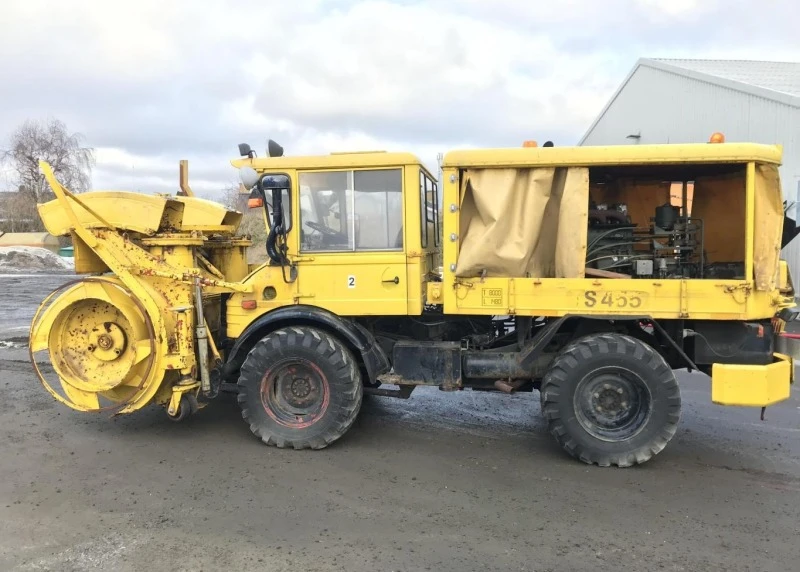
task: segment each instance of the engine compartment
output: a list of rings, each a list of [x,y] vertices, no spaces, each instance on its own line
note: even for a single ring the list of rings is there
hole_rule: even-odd
[[[666,279],[745,279],[745,246],[744,242],[746,175],[744,166],[704,165],[700,166],[661,166],[657,168],[638,168],[593,169],[591,173],[587,236],[586,268],[611,273],[621,278]]]

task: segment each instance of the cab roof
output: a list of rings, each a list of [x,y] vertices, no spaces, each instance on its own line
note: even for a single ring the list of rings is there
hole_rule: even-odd
[[[738,163],[755,162],[781,164],[782,156],[782,146],[750,143],[694,143],[688,144],[625,145],[566,147],[529,147],[461,150],[452,151],[444,155],[442,166],[459,168],[476,167],[524,167],[547,166],[605,166],[659,164]]]
[[[370,152],[361,152],[333,153],[327,155],[268,157],[242,158],[231,160],[231,164],[235,167],[249,166],[259,171],[267,170],[296,169],[300,170],[315,169],[333,169],[393,167],[405,165],[418,165],[424,167],[418,157],[410,153],[398,152],[368,151]]]

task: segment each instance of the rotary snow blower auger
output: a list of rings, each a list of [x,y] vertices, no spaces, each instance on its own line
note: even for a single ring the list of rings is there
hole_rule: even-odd
[[[69,282],[49,295],[39,308],[30,326],[30,357],[40,381],[57,400],[76,410],[121,414],[133,412],[154,401],[165,406],[171,419],[181,420],[202,406],[202,397],[213,397],[220,388],[213,371],[222,362],[211,335],[221,327],[219,316],[223,294],[249,291],[249,286],[238,283],[248,272],[246,253],[250,240],[235,236],[242,215],[216,203],[194,197],[186,185],[183,197],[154,196],[122,191],[95,191],[76,196],[58,183],[49,164],[40,161],[40,168],[57,198],[37,207],[47,231],[56,236],[72,236],[76,274],[91,275]],[[58,382],[48,382],[35,356],[46,351]]]

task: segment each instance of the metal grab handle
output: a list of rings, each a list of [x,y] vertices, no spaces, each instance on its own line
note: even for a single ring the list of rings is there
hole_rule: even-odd
[[[399,284],[399,277],[395,276],[393,279],[389,280],[383,280],[382,283],[390,283]]]

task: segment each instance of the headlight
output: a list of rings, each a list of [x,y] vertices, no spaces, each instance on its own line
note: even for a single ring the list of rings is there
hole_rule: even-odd
[[[245,166],[239,169],[239,173],[240,179],[245,188],[248,190],[252,189],[256,184],[258,180],[259,176],[257,172],[253,168]]]

